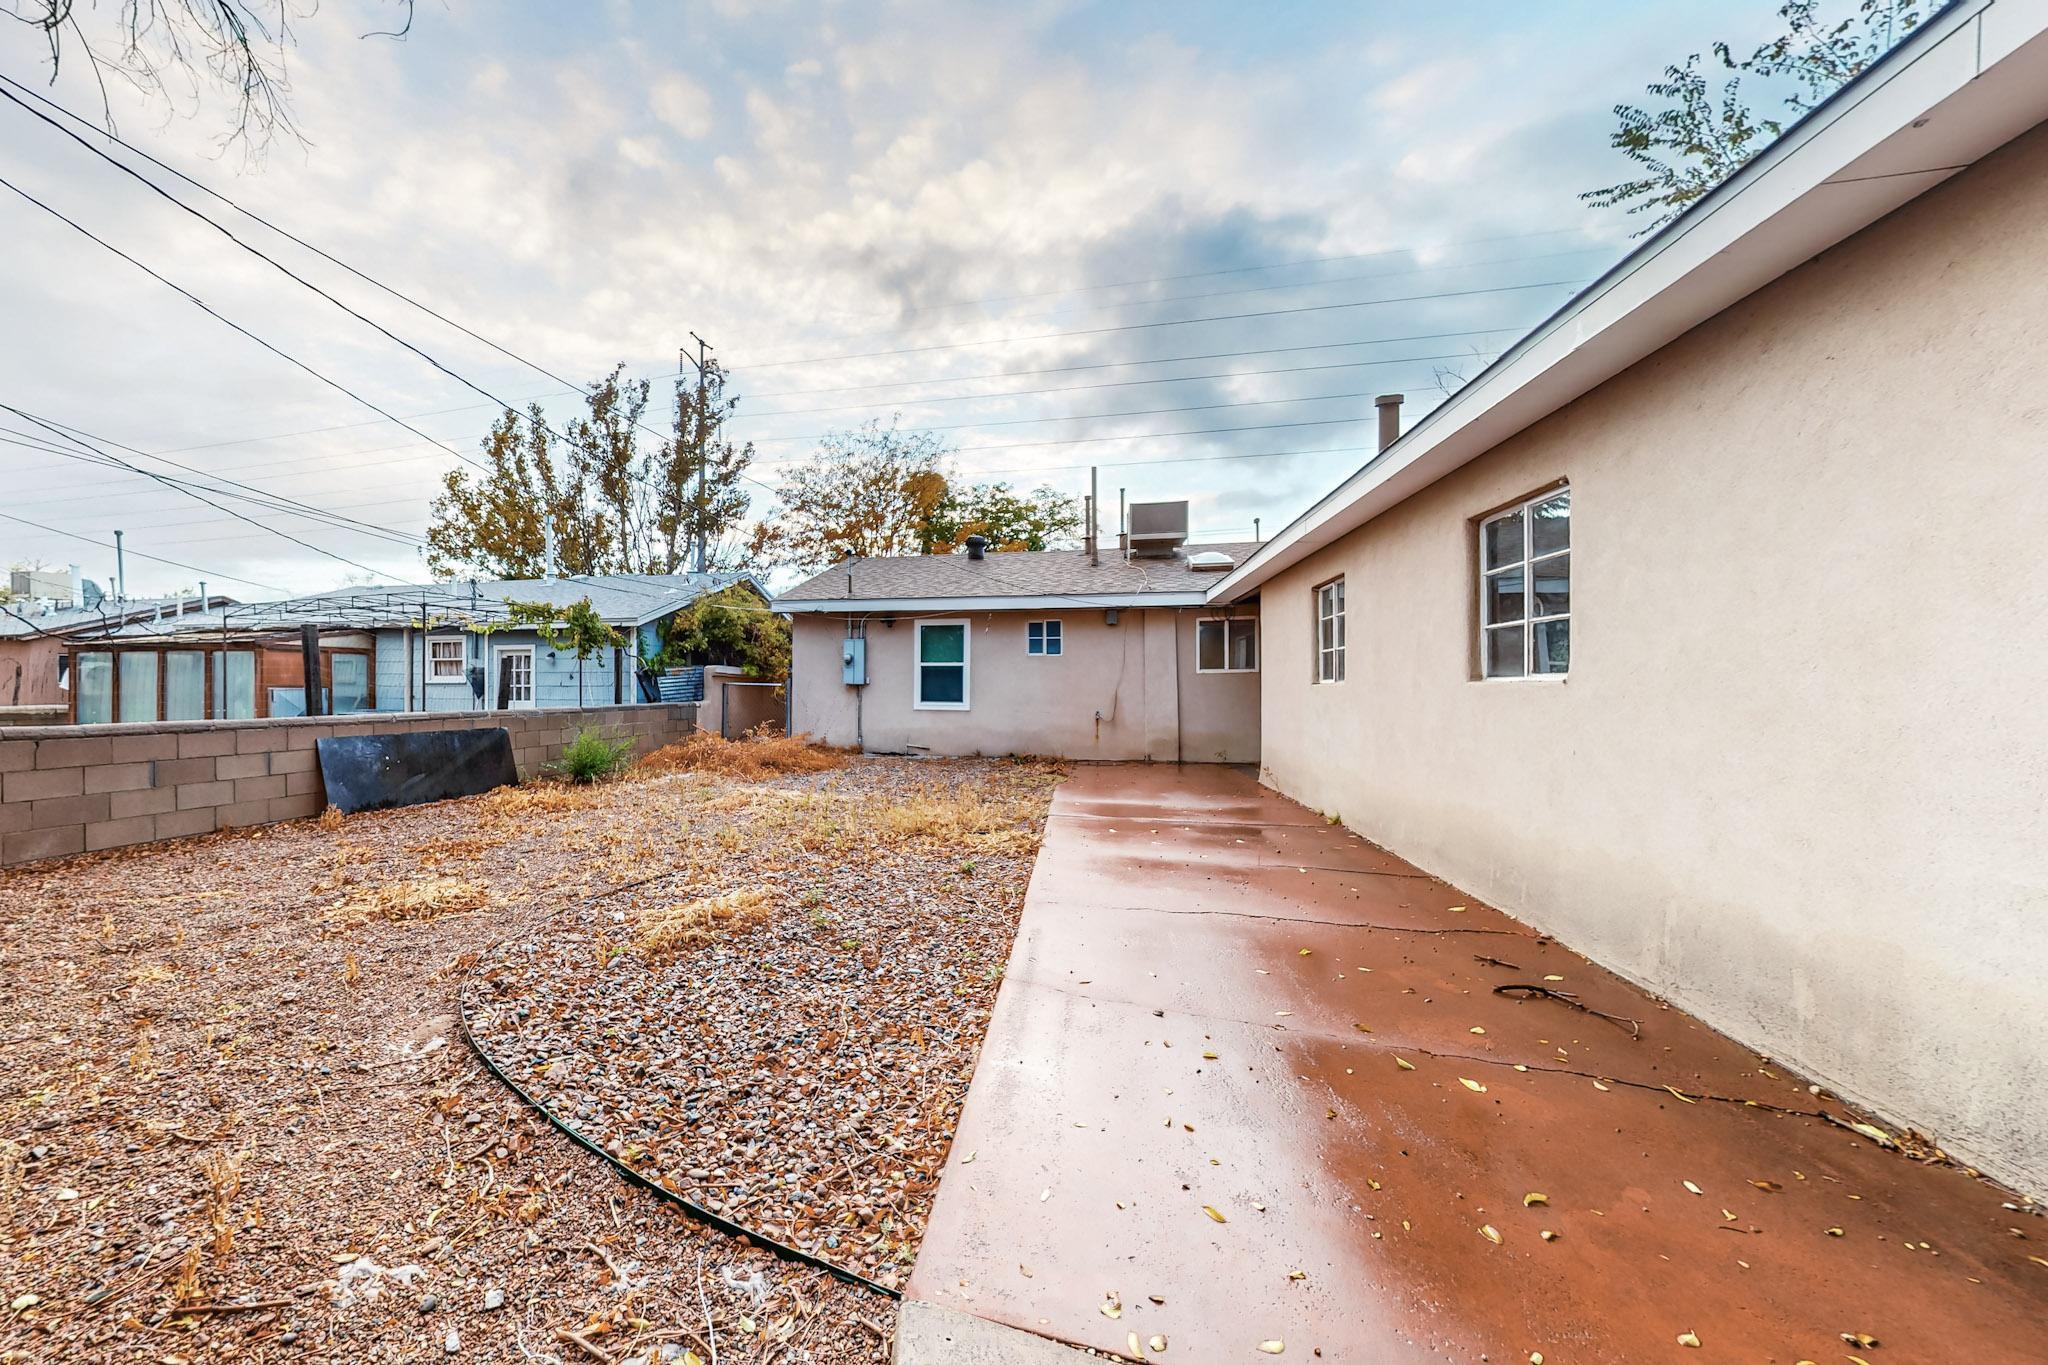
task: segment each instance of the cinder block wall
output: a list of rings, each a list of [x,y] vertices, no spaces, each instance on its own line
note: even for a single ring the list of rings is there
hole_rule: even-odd
[[[508,729],[520,777],[528,780],[557,757],[576,729],[590,727],[631,738],[642,755],[696,729],[696,706],[684,704],[422,714],[370,713],[350,716],[155,724],[17,727],[0,731],[0,866],[316,815],[324,805],[315,741],[339,734],[380,734],[502,726]]]

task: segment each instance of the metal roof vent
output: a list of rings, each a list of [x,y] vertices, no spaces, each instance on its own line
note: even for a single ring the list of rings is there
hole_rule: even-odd
[[[1202,551],[1187,556],[1188,569],[1199,572],[1218,572],[1230,570],[1235,567],[1235,560],[1231,555],[1218,551]]]
[[[1128,543],[1132,555],[1143,558],[1171,558],[1187,539],[1189,520],[1189,503],[1184,500],[1171,502],[1131,503],[1128,515]]]

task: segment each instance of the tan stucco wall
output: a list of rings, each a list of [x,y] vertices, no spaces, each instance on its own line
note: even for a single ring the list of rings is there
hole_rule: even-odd
[[[870,684],[857,690],[840,682],[844,618],[800,616],[794,622],[795,729],[829,744],[864,746],[872,752],[921,752],[950,755],[1024,753],[1092,760],[1257,762],[1259,754],[1259,674],[1201,674],[1194,668],[1195,620],[1211,612],[1191,609],[1123,610],[1116,626],[1107,625],[1102,610],[954,613],[930,619],[967,619],[971,627],[970,711],[915,710],[912,689],[913,617],[901,616],[891,628],[872,615],[866,625]],[[1056,618],[1062,622],[1063,652],[1054,658],[1026,654],[1026,621]],[[1237,615],[1256,615],[1255,608],[1239,607]]]
[[[2048,596],[2048,128],[2042,128],[1264,586],[1264,766],[1273,785],[1683,1004],[1739,1040],[1941,1140],[1948,1149],[2027,1189],[2048,1189]],[[1473,682],[1474,517],[1562,478],[1573,487],[1573,662],[1568,682]],[[1345,684],[1310,684],[1312,585],[1346,574],[1350,649]]]

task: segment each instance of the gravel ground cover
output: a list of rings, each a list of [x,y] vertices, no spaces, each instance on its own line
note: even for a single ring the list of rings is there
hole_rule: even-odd
[[[602,1141],[681,1186],[697,1179],[742,1222],[764,1216],[878,1274],[903,1267],[968,1079],[1055,774],[1031,764],[862,760],[831,770],[752,782],[684,770],[593,789],[525,788],[401,811],[301,822],[0,873],[0,1361],[422,1360],[553,1361],[684,1359],[831,1363],[886,1360],[894,1322],[890,1301],[702,1227],[616,1176],[520,1105],[467,1053],[454,1028],[458,991],[474,992],[490,1041],[515,1066],[560,1067],[546,1085]],[[593,892],[673,869],[679,874],[596,902]],[[858,1174],[828,1181],[832,1141]]]
[[[506,940],[479,961],[474,1033],[495,1062],[549,1108],[650,1178],[730,1218],[894,1289],[913,1261],[1017,922],[1045,803],[1047,770],[1015,764],[1003,769],[958,768],[935,780],[892,767],[890,779],[732,790],[697,807],[695,874],[564,909],[538,934]],[[707,917],[726,926],[689,941]]]

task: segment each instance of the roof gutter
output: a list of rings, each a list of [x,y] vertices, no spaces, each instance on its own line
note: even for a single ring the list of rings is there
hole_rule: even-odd
[[[780,599],[770,602],[771,610],[791,615],[878,612],[961,612],[1027,610],[1080,610],[1104,608],[1130,609],[1202,606],[1209,598],[1204,591],[1195,591],[1164,593],[1081,595],[975,596],[932,598]]]

